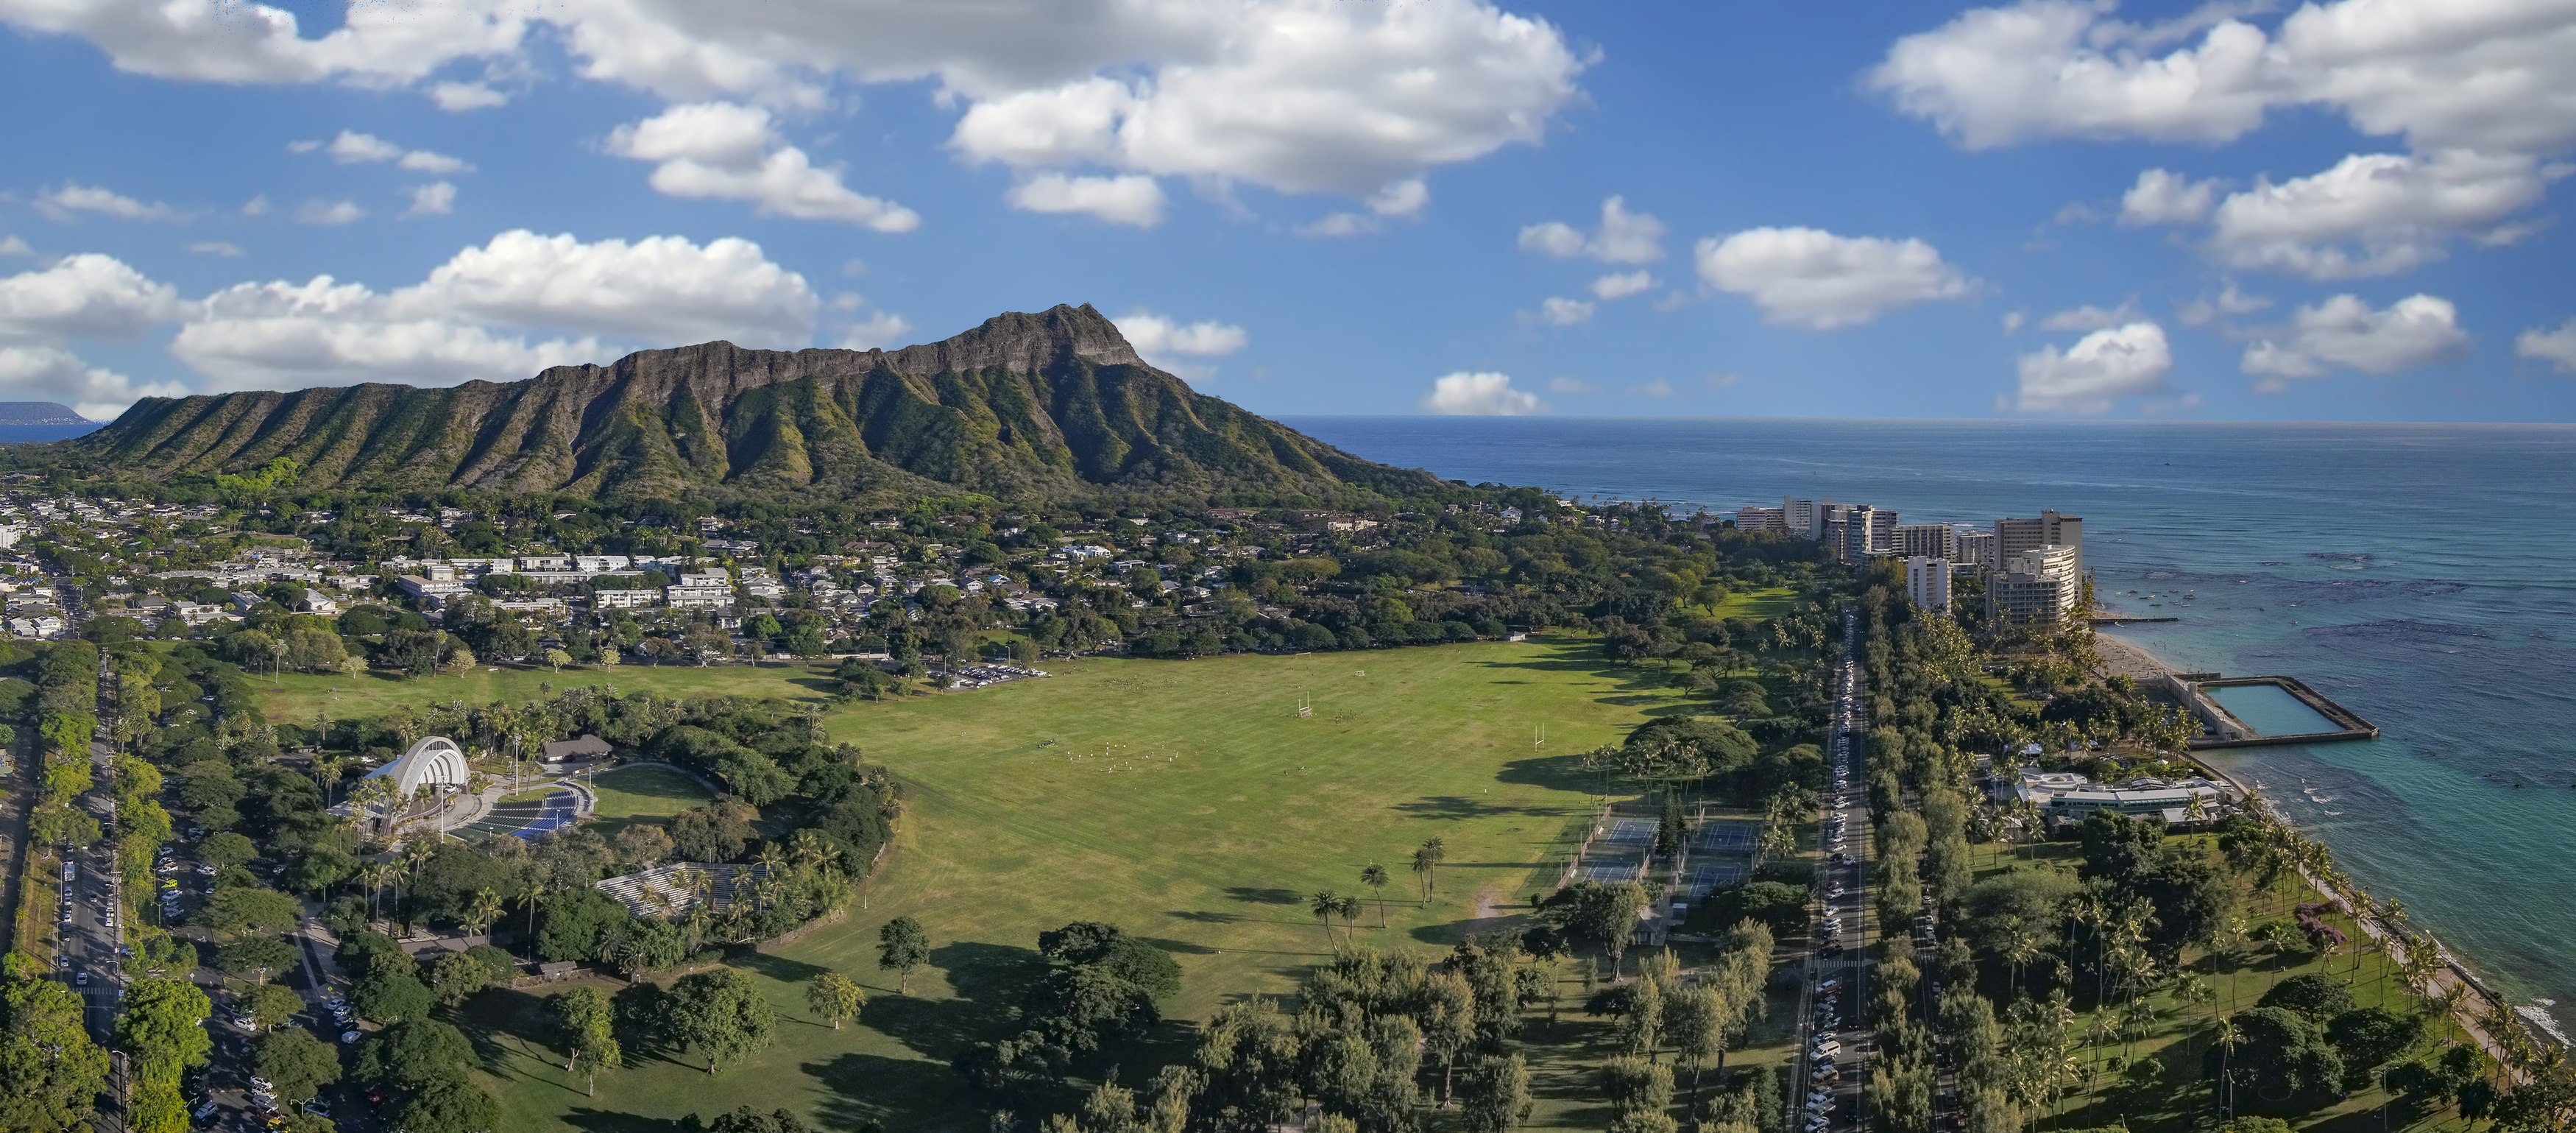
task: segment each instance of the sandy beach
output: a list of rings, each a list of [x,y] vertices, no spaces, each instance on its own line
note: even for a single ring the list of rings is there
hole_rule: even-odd
[[[2113,675],[2126,676],[2144,686],[2157,681],[2170,672],[2177,671],[2146,649],[2098,631],[2093,635],[2096,649],[2106,671]]]

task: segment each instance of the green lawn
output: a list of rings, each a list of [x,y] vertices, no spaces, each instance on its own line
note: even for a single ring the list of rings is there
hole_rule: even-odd
[[[596,1101],[565,1080],[560,1055],[543,1047],[542,1001],[526,992],[487,992],[466,1013],[515,1130],[640,1129],[696,1110],[790,1106],[842,1130],[874,1117],[897,1129],[982,1130],[985,1119],[944,1063],[1001,1024],[1042,929],[1078,919],[1108,920],[1173,952],[1185,970],[1183,991],[1165,1012],[1185,1025],[1247,995],[1287,993],[1329,950],[1303,899],[1316,889],[1358,890],[1357,873],[1372,860],[1390,865],[1396,880],[1357,926],[1362,945],[1443,950],[1466,932],[1515,924],[1531,893],[1556,881],[1569,840],[1593,809],[1574,757],[1678,702],[1658,678],[1601,667],[1589,644],[1558,639],[1286,657],[1237,656],[1176,663],[1095,659],[1055,666],[1055,677],[973,692],[839,707],[824,718],[833,739],[854,742],[905,782],[908,813],[861,910],[774,955],[745,958],[783,1017],[777,1045],[719,1077],[661,1060],[603,1079]],[[1534,1029],[1540,1126],[1598,1128],[1604,1117],[1593,1081],[1605,1025],[1580,1013],[1579,968],[1569,965],[1562,1021]],[[933,936],[933,959],[904,998],[873,964],[876,930],[897,914],[917,916]],[[802,981],[826,969],[857,977],[872,997],[861,1022],[839,1031],[807,1020]],[[1448,846],[1435,900],[1419,908],[1408,855],[1434,835]]]
[[[710,793],[687,775],[662,765],[621,767],[600,773],[591,782],[597,796],[595,829],[604,836],[613,837],[617,829],[633,821],[662,819],[711,800]]]
[[[334,719],[376,716],[401,703],[419,707],[461,699],[468,704],[528,700],[543,695],[541,684],[557,690],[612,682],[621,693],[644,690],[671,697],[726,694],[822,699],[832,691],[826,667],[795,665],[650,666],[568,667],[559,673],[543,667],[478,667],[463,675],[405,679],[374,671],[359,677],[286,673],[274,680],[261,673],[250,678],[266,718],[276,722],[310,722],[318,711]]]
[[[1720,619],[1743,617],[1760,620],[1782,616],[1789,613],[1795,601],[1795,591],[1786,587],[1774,587],[1727,594],[1726,598],[1713,608],[1712,613]]]

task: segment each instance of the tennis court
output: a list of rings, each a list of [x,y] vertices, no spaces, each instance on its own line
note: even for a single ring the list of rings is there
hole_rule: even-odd
[[[1702,895],[1717,889],[1739,884],[1746,878],[1749,862],[1735,861],[1702,862],[1693,866],[1687,882],[1687,890],[1692,896]]]
[[[572,824],[578,813],[576,797],[571,791],[552,791],[542,799],[498,803],[481,819],[450,831],[458,837],[470,839],[505,834],[529,839]]]
[[[1716,853],[1750,853],[1759,839],[1760,824],[1756,822],[1734,821],[1714,821],[1702,825],[1695,847],[1699,852]]]
[[[1616,883],[1636,880],[1640,867],[1634,863],[1611,863],[1586,866],[1584,880],[1602,883]]]
[[[1611,844],[1644,846],[1653,841],[1656,825],[1653,820],[1633,819],[1619,819],[1603,839]]]

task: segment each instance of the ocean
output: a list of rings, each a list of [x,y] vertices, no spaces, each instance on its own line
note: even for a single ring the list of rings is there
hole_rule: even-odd
[[[2085,518],[2085,556],[2106,612],[2182,619],[2109,631],[2182,669],[2297,677],[2382,728],[2378,740],[2212,753],[2215,764],[2262,790],[2381,900],[2393,899],[2515,1002],[2576,1003],[2576,674],[2576,426],[1397,417],[1290,419],[1290,425],[1368,459],[1430,470],[1447,479],[1544,486],[1573,497],[1642,500],[1727,512],[1792,496],[1898,508],[1903,522],[1990,522],[2050,508]],[[2241,702],[2287,723],[2300,716],[2250,692]]]

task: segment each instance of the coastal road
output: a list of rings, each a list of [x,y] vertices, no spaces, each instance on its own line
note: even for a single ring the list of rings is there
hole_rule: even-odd
[[[1835,670],[1830,740],[1831,782],[1825,800],[1820,847],[1827,859],[1819,872],[1822,906],[1802,1021],[1800,1113],[1793,1130],[1859,1130],[1864,1122],[1862,1086],[1866,1079],[1870,1033],[1863,1024],[1866,999],[1864,871],[1869,824],[1861,745],[1863,731],[1856,612],[1846,611],[1843,629],[1844,653]]]

